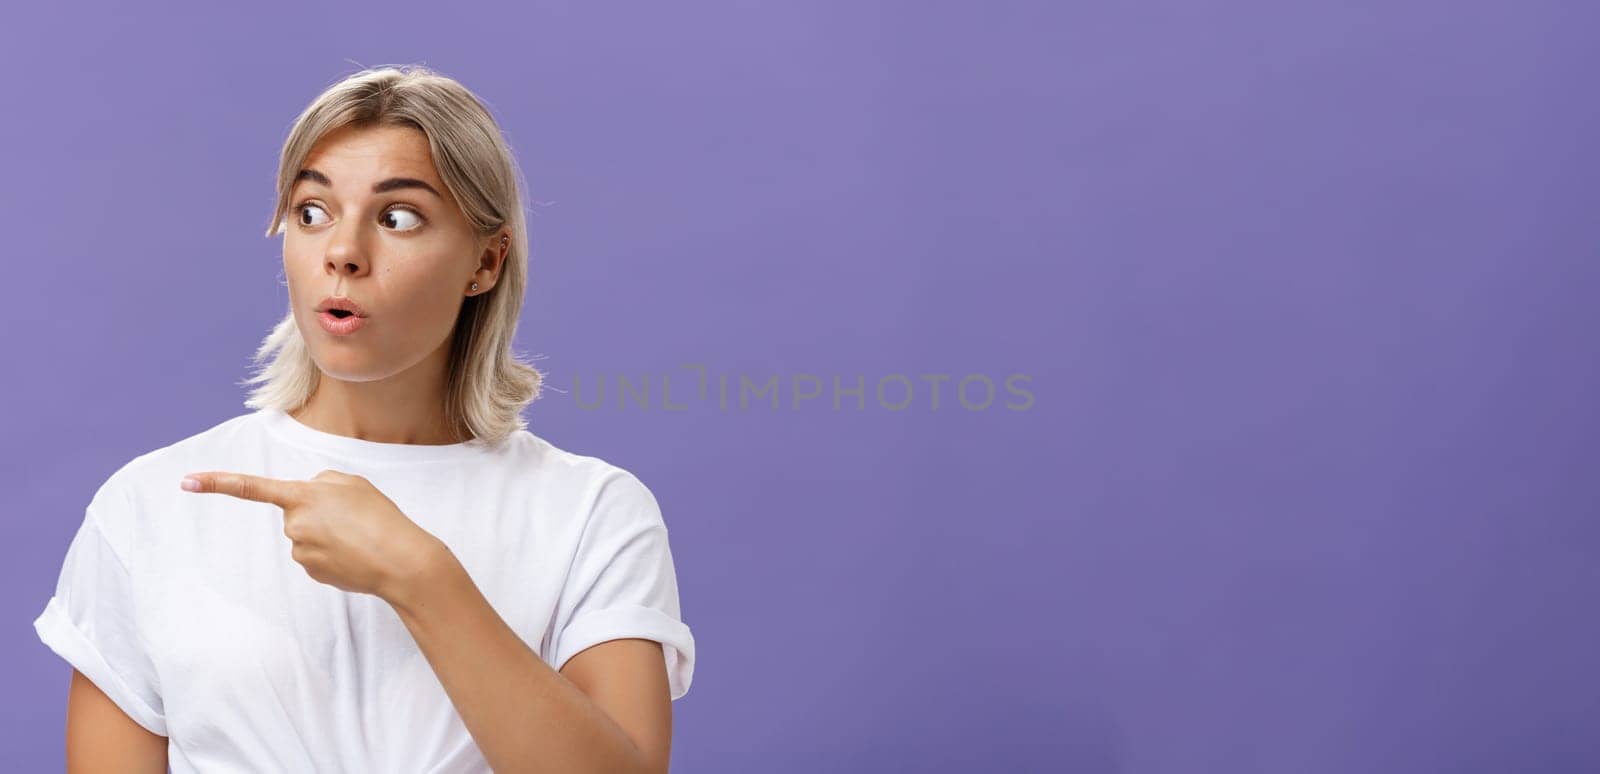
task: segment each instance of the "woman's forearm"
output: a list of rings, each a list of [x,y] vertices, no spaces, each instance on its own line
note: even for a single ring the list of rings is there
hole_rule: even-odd
[[[648,769],[638,748],[619,725],[582,691],[542,660],[493,609],[454,554],[441,543],[436,556],[421,571],[385,590],[384,598],[393,606],[434,671],[484,757],[496,772],[644,772]]]

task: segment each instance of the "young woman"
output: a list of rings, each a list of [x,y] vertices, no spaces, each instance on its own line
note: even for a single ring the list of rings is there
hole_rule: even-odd
[[[34,623],[40,638],[74,667],[66,731],[68,770],[372,772],[666,772],[670,756],[671,702],[688,692],[694,665],[694,637],[682,621],[666,527],[651,491],[625,469],[555,447],[527,430],[519,412],[539,393],[540,374],[511,351],[527,276],[523,201],[515,163],[490,112],[461,84],[421,67],[364,70],[328,88],[299,117],[283,146],[270,236],[281,233],[290,309],[262,344],[246,413],[128,462],[100,485],[67,552],[54,594]]]

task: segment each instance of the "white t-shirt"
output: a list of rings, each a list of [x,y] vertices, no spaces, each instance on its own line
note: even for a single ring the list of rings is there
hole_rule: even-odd
[[[280,507],[219,494],[183,492],[178,483],[185,473],[212,470],[302,480],[329,469],[365,476],[413,521],[445,543],[508,625],[555,670],[586,647],[616,638],[643,637],[662,643],[672,700],[687,693],[693,673],[694,639],[682,620],[667,530],[653,494],[630,472],[597,458],[569,453],[524,430],[500,446],[383,444],[319,431],[276,409],[241,415],[126,463],[98,488],[68,549],[54,594],[33,624],[43,642],[86,676],[141,726],[167,738],[172,772],[486,772],[490,770],[434,672],[393,608],[377,596],[344,591],[312,579],[292,557]]]

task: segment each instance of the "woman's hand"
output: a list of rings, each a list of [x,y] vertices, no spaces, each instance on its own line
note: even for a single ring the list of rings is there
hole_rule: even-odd
[[[187,491],[224,494],[243,499],[274,504],[283,509],[284,534],[292,540],[291,558],[302,565],[312,579],[348,591],[372,594],[393,602],[397,587],[424,572],[445,548],[442,542],[405,516],[392,501],[363,476],[325,469],[308,480],[279,479],[232,472],[204,472],[188,474],[182,487]]]

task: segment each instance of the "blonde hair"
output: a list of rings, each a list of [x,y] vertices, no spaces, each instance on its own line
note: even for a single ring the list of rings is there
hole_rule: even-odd
[[[480,237],[504,228],[512,233],[498,281],[488,292],[466,297],[453,333],[447,370],[445,409],[449,426],[492,445],[527,426],[520,411],[539,396],[543,375],[511,349],[527,282],[527,234],[519,171],[510,149],[486,106],[460,83],[420,65],[366,68],[330,86],[297,117],[283,146],[278,170],[276,203],[266,236],[272,237],[285,231],[290,192],[310,150],[328,133],[344,127],[408,126],[426,134],[437,172]],[[265,366],[240,385],[255,385],[244,405],[253,408],[298,409],[313,393],[321,376],[290,311],[265,338],[252,359]]]

